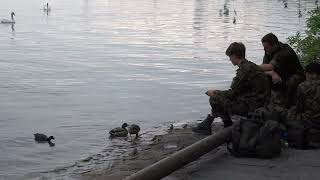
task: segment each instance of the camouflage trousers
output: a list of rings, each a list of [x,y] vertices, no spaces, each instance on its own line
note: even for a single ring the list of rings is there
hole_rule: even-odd
[[[228,98],[224,93],[220,92],[219,92],[213,96],[211,96],[209,100],[212,110],[212,115],[215,117],[221,117],[225,125],[230,125],[232,124],[231,117],[232,115],[236,115],[245,116],[248,114],[248,110],[249,108],[247,103],[243,101],[239,101]]]

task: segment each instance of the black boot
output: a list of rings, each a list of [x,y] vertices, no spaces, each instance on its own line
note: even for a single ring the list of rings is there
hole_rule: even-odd
[[[201,134],[206,135],[210,135],[212,134],[211,125],[213,121],[215,118],[209,114],[208,115],[205,120],[204,120],[195,127],[191,129],[193,130],[191,131]]]

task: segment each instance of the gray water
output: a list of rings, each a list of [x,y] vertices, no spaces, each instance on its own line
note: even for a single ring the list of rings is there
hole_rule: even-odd
[[[235,73],[233,67],[224,53],[229,44],[234,41],[243,41],[247,48],[247,59],[260,64],[264,55],[260,40],[263,35],[270,32],[275,33],[281,41],[285,42],[287,37],[305,29],[305,20],[308,10],[316,6],[314,0],[288,0],[288,8],[284,8],[284,2],[276,0],[160,0],[54,0],[48,1],[52,9],[49,13],[43,11],[46,0],[0,0],[0,18],[10,18],[10,12],[14,10],[16,22],[15,26],[0,24],[0,179],[24,179],[32,174],[49,171],[74,164],[78,160],[98,154],[111,147],[112,143],[108,138],[107,132],[112,128],[120,125],[124,122],[140,124],[143,132],[167,123],[203,118],[210,110],[208,99],[204,93],[208,88],[224,89],[228,87]],[[46,144],[35,143],[32,136],[36,131],[55,136],[56,147],[50,147]],[[229,15],[218,15],[225,3],[229,9]],[[300,8],[302,17],[297,16]],[[236,24],[232,23],[235,16]]]

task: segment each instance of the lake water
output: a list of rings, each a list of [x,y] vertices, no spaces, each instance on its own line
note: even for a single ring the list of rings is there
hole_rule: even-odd
[[[65,177],[58,170],[68,171],[66,177],[76,173],[82,166],[74,166],[75,162],[90,157],[96,157],[96,163],[85,165],[97,169],[99,162],[98,154],[113,151],[113,143],[108,138],[108,131],[124,122],[140,124],[143,133],[170,123],[204,118],[210,109],[205,91],[210,88],[223,89],[228,88],[236,69],[225,55],[225,50],[232,41],[242,41],[246,46],[248,59],[259,64],[262,62],[263,50],[260,40],[263,35],[270,32],[275,33],[281,41],[285,42],[287,37],[305,29],[305,20],[308,10],[315,7],[315,0],[288,0],[286,9],[283,1],[275,0],[141,0],[54,0],[48,1],[52,9],[49,13],[43,12],[44,0],[0,0],[0,18],[10,18],[11,11],[15,11],[15,26],[0,24],[0,179],[21,179],[41,177],[50,178]],[[46,144],[35,143],[32,136],[36,131],[55,136],[56,147],[50,147]],[[219,13],[225,4],[229,11],[229,15]],[[113,157],[112,152],[103,155]]]

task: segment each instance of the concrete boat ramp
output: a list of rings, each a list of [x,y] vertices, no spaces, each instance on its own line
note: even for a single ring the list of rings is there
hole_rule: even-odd
[[[175,171],[162,179],[165,180],[209,180],[213,179],[220,180],[285,180],[297,180],[320,179],[320,150],[311,150],[283,149],[280,157],[270,159],[238,158],[231,156],[227,149],[225,143],[196,160]],[[131,175],[163,159],[168,157],[174,153],[183,149],[205,137],[193,133],[189,127],[172,131],[167,134],[153,138],[150,143],[143,143],[135,145],[134,153],[130,153],[120,161],[113,163],[113,166],[106,170],[100,171],[92,171],[84,174],[80,179],[90,180],[95,179],[100,180],[104,179],[113,180],[118,180],[126,178]],[[221,129],[221,124],[217,123],[212,126],[216,133]],[[144,179],[154,180],[154,179],[146,177]]]
[[[313,180],[320,179],[320,150],[302,150],[288,149],[282,152],[281,156],[277,158],[267,160],[248,158],[236,158],[231,156],[225,147],[221,147],[203,156],[198,160],[193,162],[163,179],[166,180],[180,180],[184,179],[209,180],[215,179],[218,180],[288,180]]]

